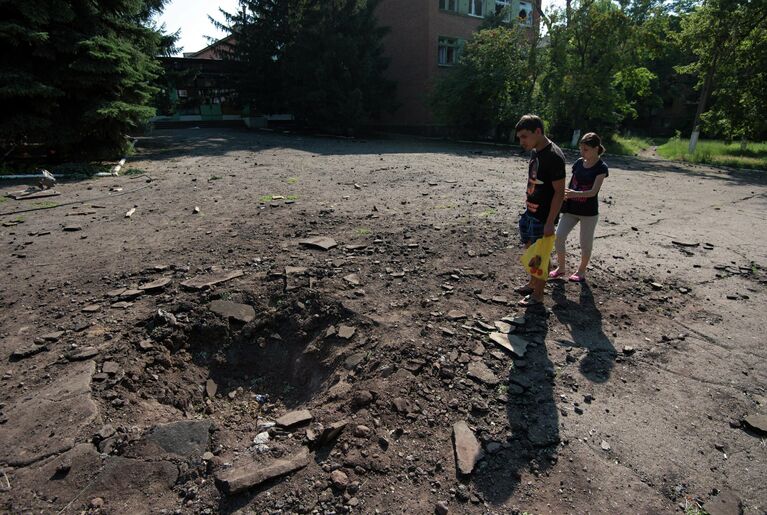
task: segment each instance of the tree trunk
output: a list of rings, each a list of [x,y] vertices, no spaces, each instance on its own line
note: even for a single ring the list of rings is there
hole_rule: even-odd
[[[694,119],[692,132],[688,148],[688,154],[694,154],[700,132],[700,123],[701,117],[705,109],[708,98],[713,84],[713,80],[716,69],[717,58],[715,57],[708,69],[706,75],[699,99],[698,105]]]

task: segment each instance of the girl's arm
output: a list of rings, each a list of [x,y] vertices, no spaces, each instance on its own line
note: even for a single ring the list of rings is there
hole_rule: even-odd
[[[591,190],[585,191],[576,191],[568,189],[566,191],[566,198],[570,199],[575,198],[589,198],[593,197],[597,195],[606,176],[606,174],[601,174],[596,176],[594,183]]]

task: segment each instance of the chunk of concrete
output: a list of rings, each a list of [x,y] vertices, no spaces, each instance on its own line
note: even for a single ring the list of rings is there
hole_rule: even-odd
[[[232,495],[242,492],[265,482],[301,469],[309,465],[309,450],[303,447],[300,451],[284,459],[275,460],[268,464],[252,462],[229,469],[216,476],[218,486],[225,494]]]
[[[473,432],[465,421],[461,421],[453,424],[453,433],[454,449],[457,467],[460,474],[464,475],[468,475],[472,473],[476,464],[483,456],[483,452],[480,444]]]
[[[290,412],[275,420],[276,424],[281,427],[288,428],[308,423],[313,419],[313,415],[307,410],[300,410],[296,411]]]
[[[255,319],[256,314],[254,308],[250,305],[221,300],[216,300],[210,303],[209,308],[211,311],[225,318],[236,320],[243,323],[247,323]]]

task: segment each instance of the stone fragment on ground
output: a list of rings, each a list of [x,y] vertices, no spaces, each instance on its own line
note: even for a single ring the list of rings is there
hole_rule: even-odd
[[[306,247],[319,249],[327,251],[337,246],[337,242],[333,239],[329,237],[319,236],[299,240],[299,244]]]
[[[489,338],[498,345],[519,357],[524,357],[529,343],[528,341],[514,334],[506,334],[499,332],[494,332],[489,335]]]
[[[314,418],[310,411],[306,410],[298,410],[296,411],[290,412],[275,420],[276,424],[281,427],[290,428],[308,423]]]
[[[244,275],[243,270],[236,270],[232,271],[221,271],[185,280],[181,284],[183,287],[194,290],[201,290],[230,280]]]
[[[748,427],[755,431],[763,434],[767,434],[767,415],[759,414],[752,414],[745,417],[743,421]]]
[[[454,450],[457,468],[459,473],[463,475],[468,475],[472,473],[477,463],[483,456],[483,452],[480,444],[473,432],[465,421],[461,421],[453,424],[453,436]]]
[[[216,300],[210,303],[209,308],[211,311],[224,318],[231,319],[244,323],[247,323],[255,319],[256,314],[254,308],[249,305],[223,300]]]
[[[183,458],[192,458],[201,457],[208,449],[210,437],[209,433],[212,423],[208,420],[183,420],[155,426],[136,446],[135,455],[143,457],[155,457],[167,454]]]
[[[228,495],[236,494],[252,488],[265,482],[290,473],[305,467],[309,464],[309,450],[303,447],[300,451],[286,458],[272,461],[268,463],[250,462],[222,471],[216,475],[217,484],[222,491]]]
[[[500,381],[498,377],[484,363],[480,362],[471,362],[468,367],[468,371],[467,375],[471,378],[488,385],[492,386],[497,385]]]
[[[338,329],[337,336],[340,338],[347,340],[352,338],[356,332],[356,328],[350,326],[344,325],[340,325]]]
[[[154,281],[139,286],[140,290],[146,291],[151,293],[159,291],[163,289],[170,284],[172,280],[169,278],[161,278]]]

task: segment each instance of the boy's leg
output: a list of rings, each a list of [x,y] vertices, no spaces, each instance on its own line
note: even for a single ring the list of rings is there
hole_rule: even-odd
[[[598,215],[593,216],[586,216],[580,217],[580,234],[581,256],[581,261],[578,269],[577,274],[581,276],[585,275],[586,271],[592,252],[596,226],[598,221]]]
[[[562,214],[556,229],[556,236],[555,245],[557,257],[557,272],[565,273],[566,267],[566,239],[578,221],[577,217],[568,213]]]
[[[525,249],[529,248],[533,241],[531,241],[534,236],[532,229],[532,218],[526,212],[520,217],[519,226],[520,236]],[[532,276],[529,281],[525,285],[515,288],[515,292],[523,295],[527,295],[533,291],[533,287]]]

